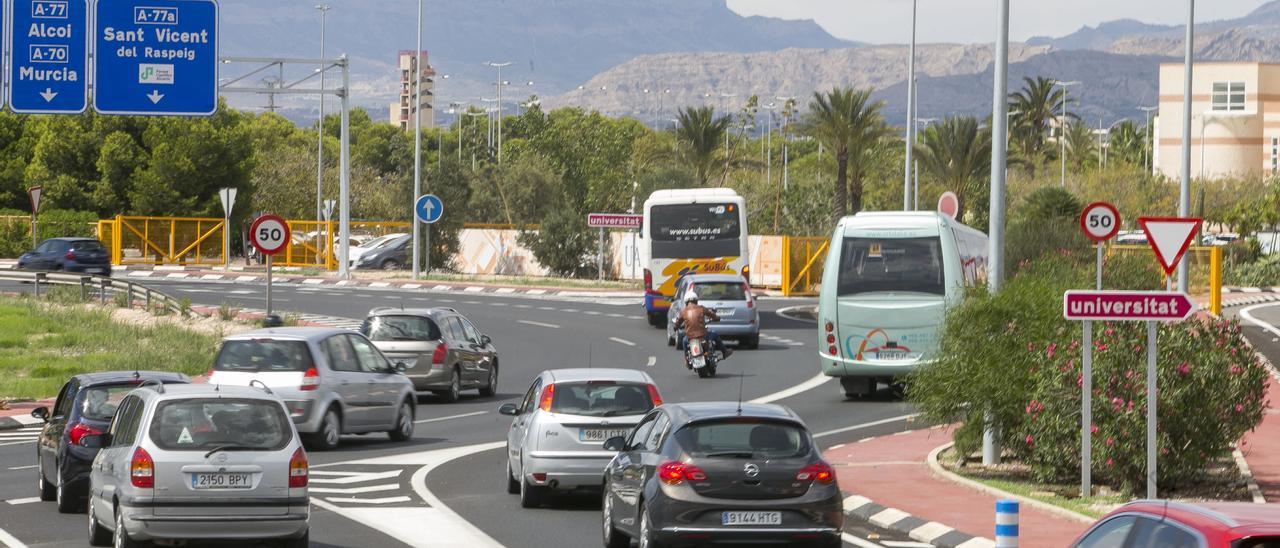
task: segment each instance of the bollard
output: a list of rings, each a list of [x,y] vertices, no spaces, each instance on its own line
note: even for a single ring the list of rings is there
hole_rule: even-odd
[[[1012,500],[999,500],[996,505],[995,548],[1018,548],[1019,520],[1019,502]]]

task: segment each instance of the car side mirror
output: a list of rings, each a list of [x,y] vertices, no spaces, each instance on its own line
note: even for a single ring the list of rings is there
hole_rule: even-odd
[[[408,365],[403,362],[397,362],[394,366],[394,371],[401,373],[405,373],[408,369]]]
[[[41,406],[36,408],[31,412],[31,416],[37,419],[47,422],[49,418],[49,408]]]
[[[85,448],[92,449],[100,449],[108,445],[110,438],[110,434],[103,434],[99,435],[88,435],[81,438],[80,445]]]
[[[487,346],[491,344],[492,340],[490,336],[482,334],[480,337],[480,341],[482,345]]]
[[[617,436],[604,441],[603,448],[608,451],[620,452],[626,449],[626,438],[621,436]]]
[[[519,407],[513,403],[502,404],[498,411],[502,415],[513,416],[518,416],[520,413]]]

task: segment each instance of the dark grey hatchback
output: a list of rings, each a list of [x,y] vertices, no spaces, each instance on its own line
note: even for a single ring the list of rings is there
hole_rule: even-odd
[[[612,438],[605,443],[605,449],[619,452],[605,469],[602,510],[604,543],[607,548],[624,548],[635,538],[642,548],[773,542],[780,544],[840,547],[843,524],[842,497],[832,468],[824,460],[802,420],[788,408],[772,405],[717,402],[663,405],[651,411],[626,438]]]

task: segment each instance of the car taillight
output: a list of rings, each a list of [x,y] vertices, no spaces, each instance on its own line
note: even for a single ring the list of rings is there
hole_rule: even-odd
[[[832,322],[829,321],[824,324],[825,332],[827,333],[826,340],[828,344],[828,353],[832,356],[837,356],[838,352],[836,344],[835,346],[834,326]]]
[[[307,487],[309,475],[307,457],[303,448],[299,447],[293,454],[290,460],[289,467],[289,488],[298,488]]]
[[[825,325],[825,331],[828,333],[833,333],[834,329],[834,327],[833,323],[828,321]]]
[[[652,271],[646,268],[643,272],[643,278],[644,288],[646,292],[652,292],[652,284],[653,280]]]
[[[828,463],[820,461],[803,468],[797,473],[795,479],[802,482],[816,482],[829,485],[835,481],[835,476],[834,471]]]
[[[320,382],[320,376],[317,368],[311,367],[305,371],[299,391],[313,391],[319,388]]]
[[[442,340],[436,347],[432,355],[432,366],[444,366],[448,350],[447,344]]]
[[[541,395],[539,407],[544,411],[550,411],[554,397],[555,385],[553,384],[548,384],[543,390]]]
[[[74,261],[76,258],[74,251],[69,251],[64,255],[64,259]]]
[[[648,384],[647,388],[651,401],[654,407],[662,406],[663,401],[657,387],[652,384]]]
[[[148,452],[139,446],[133,453],[130,465],[130,474],[131,482],[134,487],[145,488],[154,488],[154,463]]]
[[[669,461],[659,466],[658,474],[661,481],[669,485],[677,485],[686,480],[693,481],[705,481],[707,478],[706,474],[698,467],[678,461]]]
[[[93,436],[100,435],[104,432],[98,429],[83,423],[77,423],[69,430],[69,438],[72,445],[80,445],[83,438],[87,436]]]

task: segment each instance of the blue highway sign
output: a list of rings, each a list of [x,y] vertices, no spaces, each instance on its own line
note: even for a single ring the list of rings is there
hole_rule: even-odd
[[[75,114],[86,111],[88,100],[88,51],[89,47],[88,0],[14,0],[8,28],[5,33],[9,37],[12,60],[7,77],[9,84],[9,102],[15,113],[48,114],[54,113]]]
[[[7,50],[7,39],[9,35],[9,19],[8,12],[4,3],[0,2],[0,109],[3,109],[6,101],[8,77],[4,68],[3,60],[4,58],[3,51]]]
[[[219,6],[216,0],[98,0],[95,4],[95,78],[94,109],[103,114],[136,115],[212,115],[218,108],[218,34]]]
[[[427,194],[418,199],[415,205],[415,213],[418,220],[423,223],[432,224],[440,220],[444,211],[444,207],[441,199],[434,195]]]

